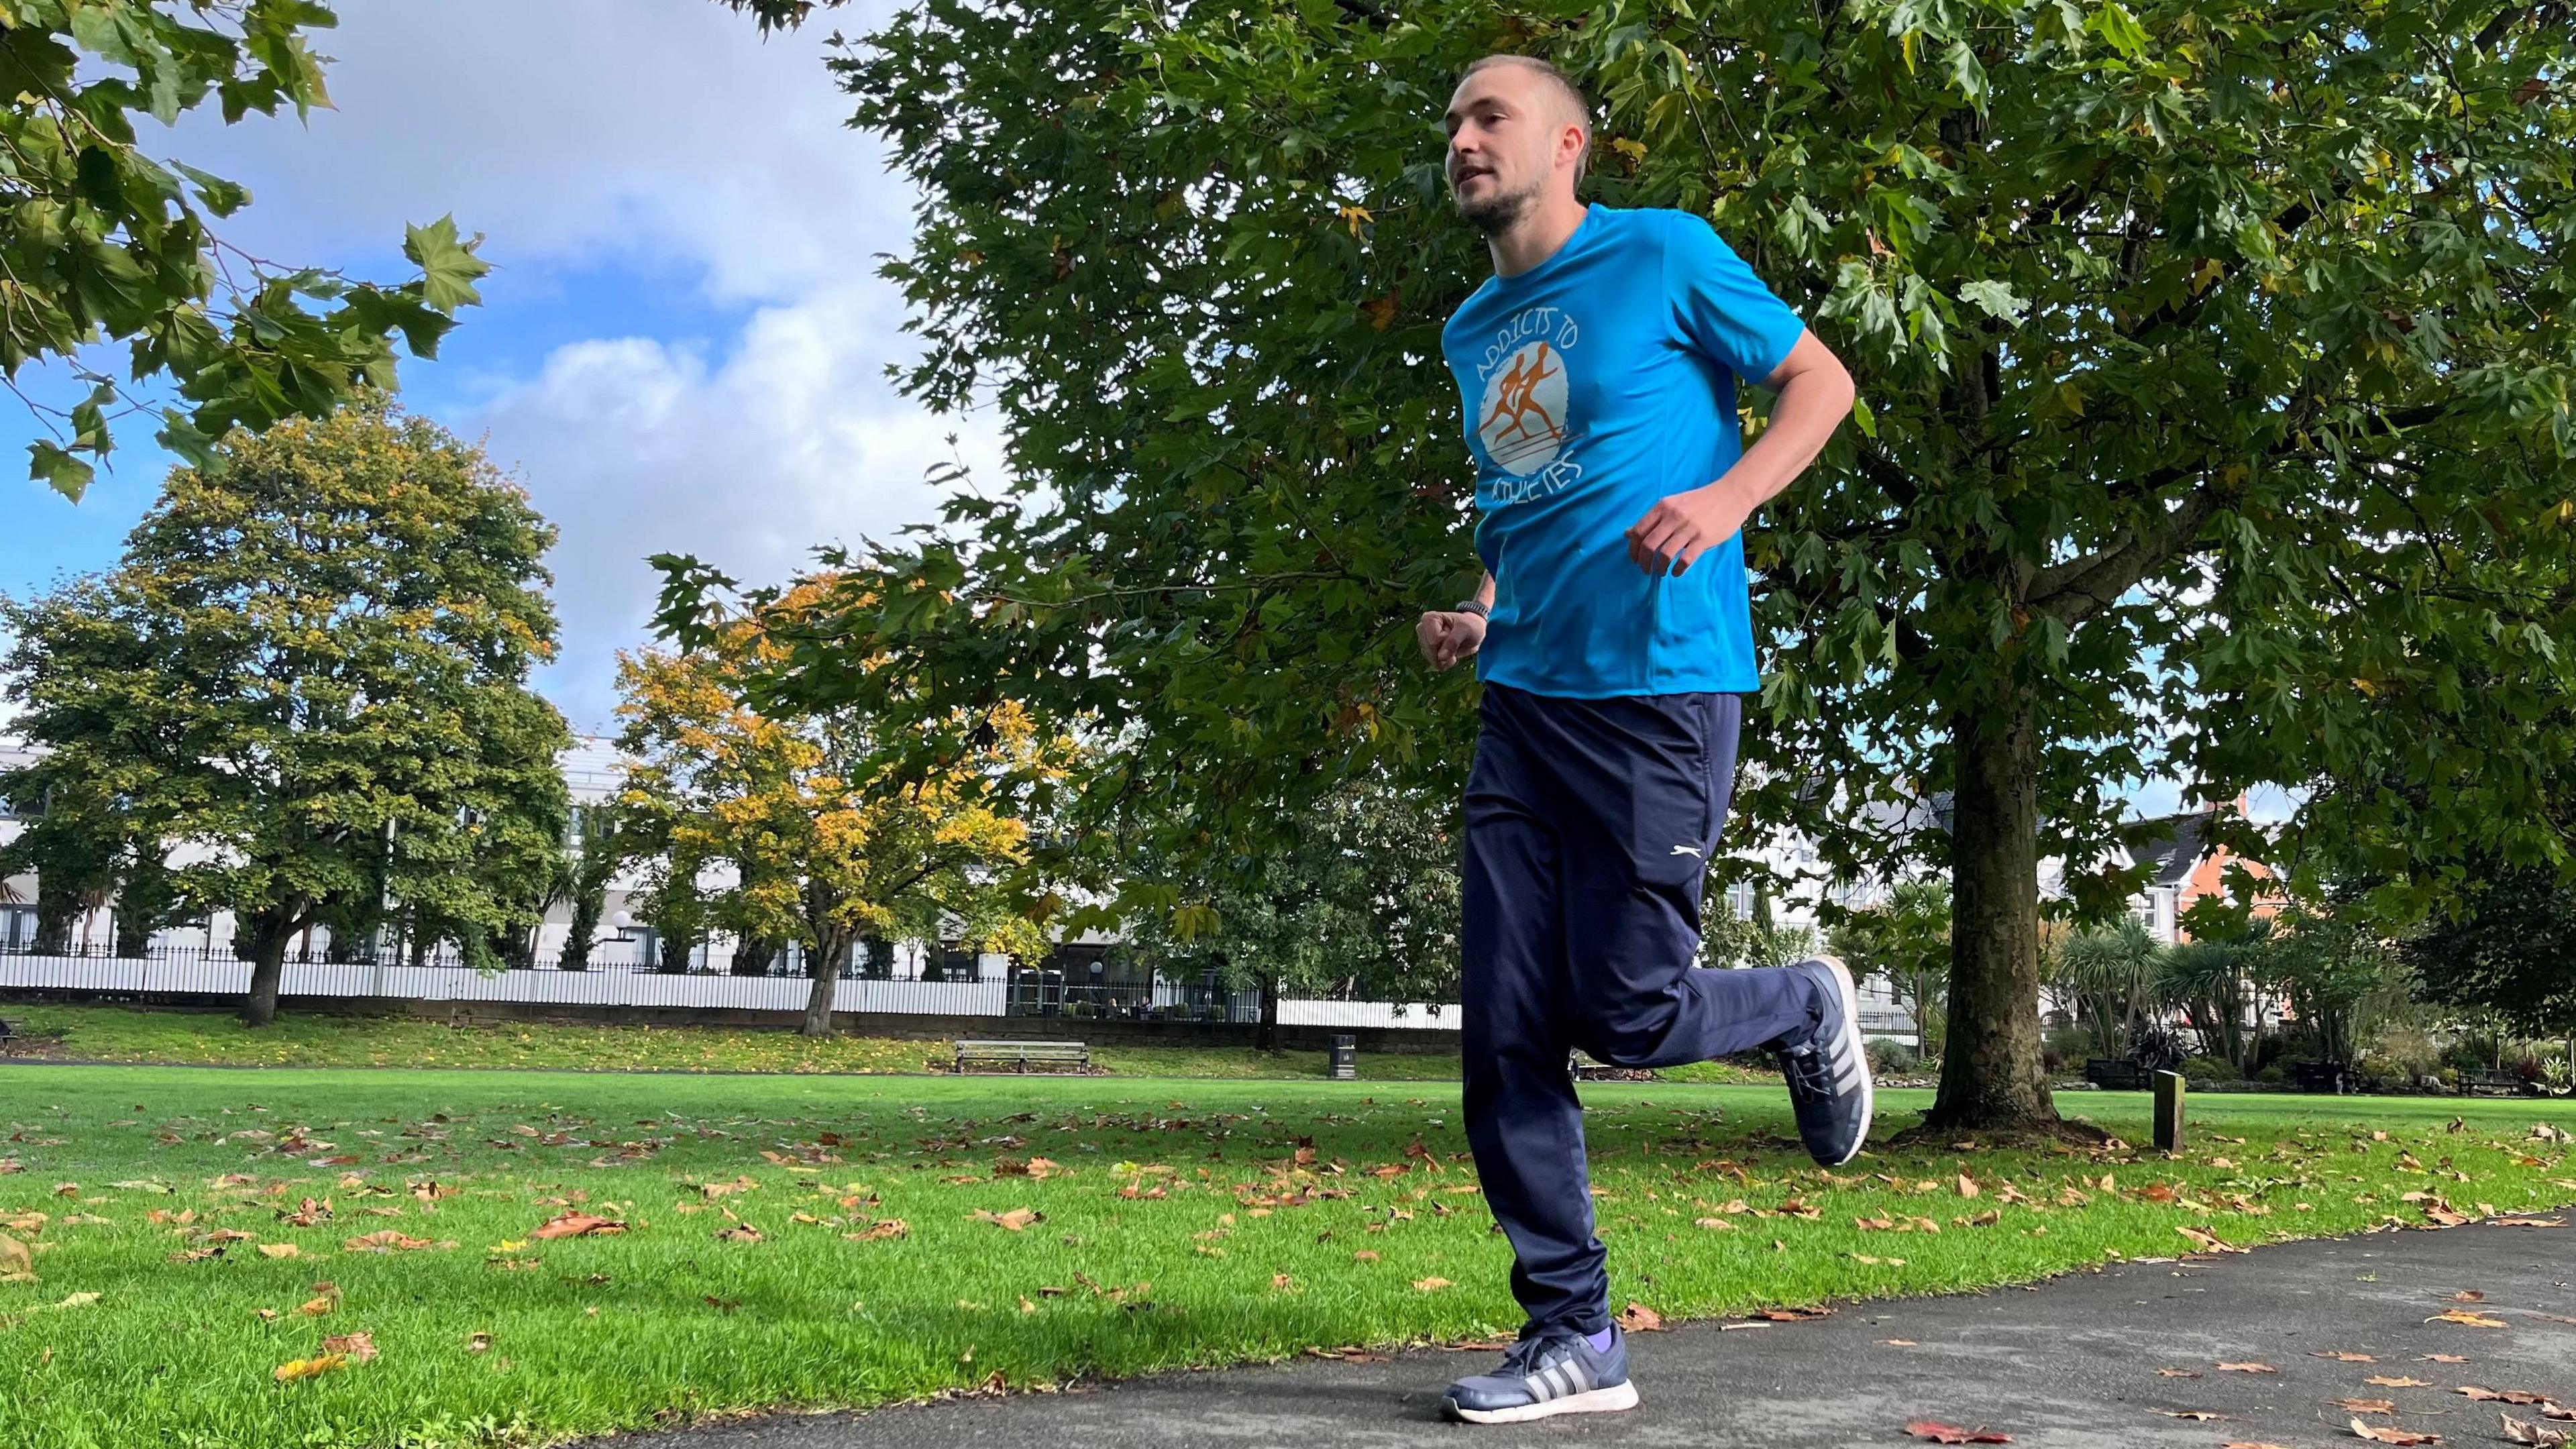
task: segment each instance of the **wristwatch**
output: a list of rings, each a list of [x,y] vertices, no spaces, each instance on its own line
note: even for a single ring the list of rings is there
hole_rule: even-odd
[[[1471,598],[1456,604],[1452,611],[1472,614],[1480,618],[1489,618],[1489,607],[1480,600]]]

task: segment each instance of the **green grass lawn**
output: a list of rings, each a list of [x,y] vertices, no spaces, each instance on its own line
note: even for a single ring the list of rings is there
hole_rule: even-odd
[[[1349,1346],[1507,1335],[1518,1321],[1459,1127],[1455,1086],[1054,1078],[612,1076],[492,1071],[204,1070],[0,1065],[0,1232],[28,1248],[32,1280],[0,1282],[0,1446],[512,1445],[753,1406],[869,1405],[999,1382],[1012,1388]],[[1588,1084],[1589,1134],[1616,1299],[1680,1317],[2025,1280],[2105,1260],[2190,1251],[2185,1227],[2237,1244],[2425,1219],[2426,1192],[2474,1214],[2576,1202],[2576,1161],[2530,1129],[2566,1104],[2274,1097],[2196,1101],[2198,1143],[2186,1154],[1932,1148],[1873,1154],[1830,1176],[1807,1165],[1772,1087]],[[2146,1135],[2144,1095],[2092,1093],[2066,1102],[2132,1142]],[[286,1383],[276,1373],[362,1332],[376,1355]],[[616,1235],[539,1238],[540,1227],[571,1210],[623,1223]],[[1884,1093],[1881,1131],[1905,1125],[1923,1094]]]
[[[203,1065],[339,1067],[380,1066],[629,1071],[807,1073],[919,1073],[954,1060],[949,1042],[842,1036],[816,1041],[789,1032],[695,1027],[665,1028],[541,1024],[452,1026],[434,1020],[288,1013],[266,1028],[251,1031],[230,1013],[39,1005],[0,1008],[32,1041],[20,1055],[90,1061]],[[1094,1045],[1094,1064],[1113,1076],[1322,1079],[1327,1061],[1321,1051],[1264,1053],[1244,1049]],[[1384,1080],[1455,1080],[1458,1060],[1450,1054],[1369,1053],[1363,1056],[1363,1076]],[[1752,1074],[1722,1063],[1686,1069],[1715,1080],[1748,1080]],[[1061,1036],[1080,1040],[1081,1022],[1063,1021]]]

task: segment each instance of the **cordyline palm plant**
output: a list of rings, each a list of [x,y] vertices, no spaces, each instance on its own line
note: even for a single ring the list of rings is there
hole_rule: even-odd
[[[2125,917],[2114,926],[2078,932],[2058,947],[2055,987],[2078,1001],[2102,1056],[2119,1056],[2125,1041],[2149,1003],[2158,947],[2140,922]]]
[[[2242,1074],[2252,1042],[2245,1026],[2254,995],[2247,968],[2248,946],[2220,941],[2188,941],[2159,952],[2150,989],[2156,1002],[2181,1013],[2199,1038],[2201,1051],[2221,1055]]]

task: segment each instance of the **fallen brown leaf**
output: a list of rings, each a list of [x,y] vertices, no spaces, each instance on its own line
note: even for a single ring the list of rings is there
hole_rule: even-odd
[[[2280,1372],[2277,1368],[2268,1364],[2248,1361],[2249,1362],[2222,1362],[2216,1365],[2219,1371],[2255,1374],[2272,1374]]]
[[[1659,1314],[1654,1310],[1640,1303],[1631,1301],[1616,1317],[1617,1325],[1625,1332],[1646,1332],[1661,1331],[1665,1326]]]
[[[2451,1365],[2463,1364],[2469,1361],[2465,1356],[2449,1354],[2432,1353],[2417,1356],[2420,1360]]]
[[[371,1333],[362,1331],[343,1335],[325,1336],[322,1346],[326,1354],[342,1355],[355,1362],[366,1362],[378,1357],[378,1352],[372,1341]]]
[[[429,1240],[409,1237],[397,1230],[389,1229],[344,1240],[344,1251],[357,1252],[376,1252],[413,1251],[430,1249],[440,1245]]]
[[[2354,1413],[2394,1414],[2395,1410],[2393,1402],[2385,1399],[2345,1398],[2326,1401],[2332,1406]]]
[[[1027,1207],[1020,1207],[998,1214],[982,1209],[974,1210],[971,1220],[991,1223],[1013,1232],[1019,1232],[1034,1223],[1044,1220],[1042,1213]]]
[[[2448,1322],[2483,1328],[2500,1328],[2508,1325],[2502,1320],[2462,1310],[2451,1310],[2426,1318],[2425,1322]]]
[[[2203,1376],[2199,1371],[2171,1368],[2159,1368],[2155,1371],[2158,1376],[2163,1377],[2181,1379],[2197,1379]]]
[[[2364,1382],[2373,1386],[2392,1387],[2420,1387],[2431,1386],[2430,1382],[2407,1376],[2391,1376],[2373,1375],[2365,1378]]]
[[[2312,1351],[2310,1356],[2331,1359],[2344,1362],[2372,1363],[2377,1361],[2373,1355],[2343,1351]]]
[[[2432,1433],[2422,1433],[2385,1426],[2370,1425],[2357,1418],[2350,1421],[2350,1428],[2355,1435],[2372,1441],[2401,1447],[2440,1443],[2440,1435]]]
[[[1412,1281],[1412,1287],[1418,1292],[1432,1292],[1452,1285],[1449,1279],[1434,1276]]]
[[[2544,1424],[2518,1420],[2509,1415],[2500,1415],[2502,1436],[2508,1441],[2518,1444],[2536,1446],[2562,1446],[2570,1443],[2571,1431],[2559,1429]]]
[[[611,1235],[626,1232],[626,1225],[622,1222],[568,1209],[534,1230],[532,1236],[538,1239],[556,1239],[592,1235]]]

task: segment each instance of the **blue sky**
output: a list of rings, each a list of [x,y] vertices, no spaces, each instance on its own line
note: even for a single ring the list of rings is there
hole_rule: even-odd
[[[399,278],[401,226],[452,212],[496,269],[434,363],[404,360],[403,403],[486,445],[562,531],[552,557],[565,654],[539,684],[584,729],[609,723],[615,650],[640,642],[655,580],[642,557],[663,550],[695,552],[746,578],[782,577],[819,541],[884,534],[933,510],[923,471],[953,452],[988,470],[997,452],[981,416],[936,418],[896,395],[882,368],[915,357],[895,291],[874,276],[875,254],[904,248],[913,195],[884,169],[878,142],[843,125],[850,109],[822,65],[820,35],[762,39],[751,24],[706,0],[344,0],[340,28],[319,37],[336,106],[303,122],[252,116],[233,128],[194,116],[146,145],[249,185],[255,204],[222,226],[226,239],[264,257]],[[16,476],[37,423],[11,404],[0,410],[0,588],[19,594],[111,563],[167,468],[143,425],[124,428],[114,463],[77,507]],[[833,22],[863,34],[878,12],[855,6]]]

